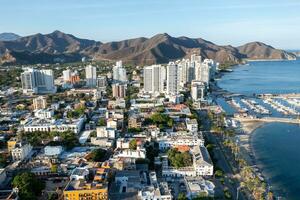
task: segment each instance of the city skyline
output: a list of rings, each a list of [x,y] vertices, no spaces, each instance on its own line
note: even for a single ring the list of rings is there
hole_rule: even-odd
[[[186,36],[194,38],[200,37],[221,45],[229,45],[238,46],[248,42],[259,41],[269,44],[277,48],[288,49],[299,49],[300,34],[300,29],[295,22],[300,19],[298,12],[300,7],[300,3],[294,0],[290,0],[283,2],[275,2],[267,0],[261,1],[256,0],[249,3],[233,0],[224,2],[218,1],[209,2],[204,0],[200,2],[192,0],[183,2],[175,0],[171,4],[166,1],[145,1],[141,2],[134,0],[125,2],[117,1],[110,2],[106,1],[99,2],[95,1],[90,1],[86,3],[78,1],[68,1],[60,2],[55,0],[50,2],[41,2],[33,0],[25,2],[14,0],[12,1],[3,1],[0,10],[0,17],[7,20],[2,20],[0,24],[0,32],[12,32],[24,36],[39,33],[49,33],[55,30],[59,30],[83,38],[92,39],[103,42],[124,40],[125,39],[139,37],[150,37],[156,34],[165,32],[173,36]]]

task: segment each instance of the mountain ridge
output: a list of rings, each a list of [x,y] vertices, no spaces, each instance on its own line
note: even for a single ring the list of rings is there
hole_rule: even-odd
[[[261,42],[252,42],[238,47],[234,47],[230,45],[219,45],[201,38],[190,38],[185,36],[173,37],[166,33],[157,34],[149,38],[141,37],[125,40],[102,43],[98,41],[78,38],[72,35],[57,30],[48,34],[36,34],[19,38],[13,41],[0,41],[0,63],[7,64],[25,63],[27,64],[36,63],[40,61],[46,62],[55,62],[58,60],[62,62],[66,62],[70,60],[76,59],[80,60],[80,57],[87,57],[96,60],[107,60],[111,61],[122,60],[126,63],[131,63],[141,65],[145,65],[157,63],[166,63],[170,61],[187,57],[194,53],[200,55],[204,58],[210,58],[222,63],[230,63],[235,64],[241,62],[242,59],[294,59],[295,55],[282,50],[276,49]],[[47,54],[52,59],[44,59]],[[28,59],[25,58],[28,54]]]

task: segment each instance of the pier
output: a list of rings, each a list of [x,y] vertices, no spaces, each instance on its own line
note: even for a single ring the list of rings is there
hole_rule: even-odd
[[[296,124],[300,124],[300,119],[288,118],[283,118],[271,117],[255,118],[246,117],[242,118],[243,117],[239,117],[237,118],[233,118],[241,122],[263,122],[267,123],[274,122],[289,123]]]

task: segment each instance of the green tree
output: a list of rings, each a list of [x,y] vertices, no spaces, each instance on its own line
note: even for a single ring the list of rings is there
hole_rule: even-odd
[[[41,193],[41,192],[45,187],[45,183],[36,178],[36,176],[32,173],[28,172],[24,172],[15,176],[12,182],[13,187],[14,187],[18,188],[19,192],[18,194],[19,194],[20,199],[25,200],[36,200],[37,198]]]
[[[91,159],[95,162],[101,162],[105,160],[105,157],[107,153],[107,151],[103,149],[99,148],[100,149],[96,149],[92,151],[91,155]]]
[[[98,122],[98,126],[106,126],[106,120],[104,118],[100,118]]]
[[[188,199],[184,193],[179,193],[178,197],[176,198],[179,200],[188,200]]]
[[[137,148],[137,140],[136,139],[132,139],[129,144],[129,148],[132,150],[136,150]]]
[[[176,149],[169,149],[167,153],[169,161],[171,162],[171,165],[177,168],[185,167],[187,166],[191,166],[192,164],[192,157],[189,152],[180,152]]]

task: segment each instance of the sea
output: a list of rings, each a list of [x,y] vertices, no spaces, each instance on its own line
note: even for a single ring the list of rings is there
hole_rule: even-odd
[[[300,200],[300,126],[295,124],[277,123],[267,123],[254,131],[251,138],[251,144],[256,162],[264,175],[271,184],[271,190],[283,199],[296,200]],[[250,62],[246,65],[237,66],[233,68],[233,72],[225,73],[218,82],[218,86],[230,92],[251,96],[254,94],[277,94],[300,93],[300,60],[292,61],[262,61]],[[225,110],[231,110],[227,108]]]

